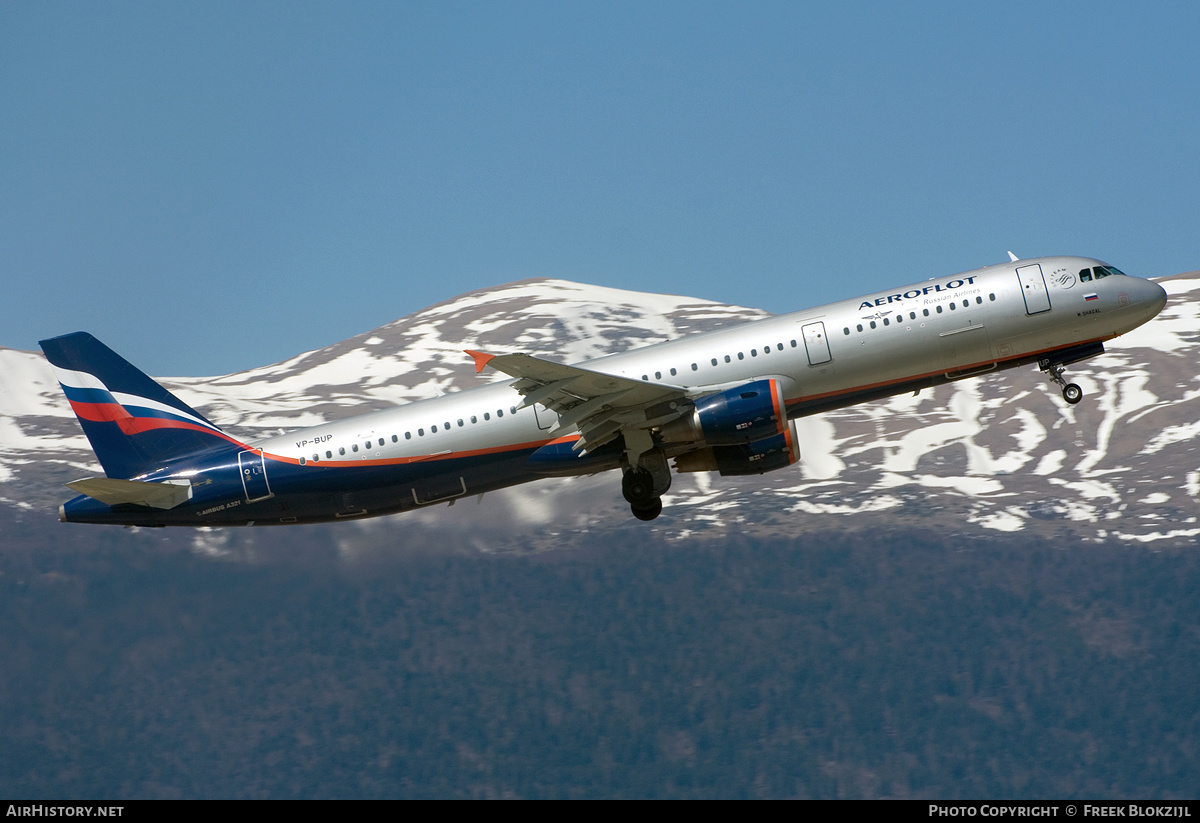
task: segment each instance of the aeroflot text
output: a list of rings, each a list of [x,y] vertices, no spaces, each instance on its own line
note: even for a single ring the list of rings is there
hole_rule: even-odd
[[[965,284],[973,284],[976,276],[971,276],[966,278],[953,280],[944,285],[927,286],[920,289],[915,289],[899,294],[887,295],[876,298],[873,302],[863,301],[860,305],[860,309],[881,306],[895,302],[900,302],[905,299],[911,299],[932,293],[939,293],[945,290],[952,290],[961,288]]]

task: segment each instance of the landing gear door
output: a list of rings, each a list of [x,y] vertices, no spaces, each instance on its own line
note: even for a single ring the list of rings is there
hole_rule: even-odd
[[[261,452],[249,451],[243,451],[238,455],[239,472],[247,502],[265,499],[273,496],[268,484],[264,459]]]
[[[831,356],[823,322],[815,322],[802,326],[802,334],[808,358],[810,365],[818,365],[831,361]]]
[[[1020,283],[1028,315],[1032,315],[1047,311],[1051,309],[1048,291],[1044,279],[1040,264],[1032,264],[1027,266],[1017,267],[1016,272]]]

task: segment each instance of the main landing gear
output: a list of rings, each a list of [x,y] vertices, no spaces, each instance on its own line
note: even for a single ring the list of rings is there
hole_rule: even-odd
[[[671,486],[671,467],[667,463],[667,456],[646,437],[640,445],[650,445],[649,449],[643,450],[626,449],[622,465],[625,473],[620,480],[620,489],[635,517],[641,521],[650,521],[662,514],[662,497]],[[638,434],[626,435],[626,444]]]
[[[1065,367],[1063,363],[1055,363],[1048,360],[1042,360],[1039,364],[1042,371],[1046,372],[1051,382],[1061,387],[1064,400],[1071,405],[1079,403],[1083,397],[1083,391],[1079,385],[1072,383],[1066,383],[1062,375]]]
[[[655,519],[661,512],[663,508],[661,498],[655,489],[654,478],[650,471],[642,468],[637,468],[624,472],[622,483],[623,496],[630,503],[632,512],[638,520],[649,521]]]

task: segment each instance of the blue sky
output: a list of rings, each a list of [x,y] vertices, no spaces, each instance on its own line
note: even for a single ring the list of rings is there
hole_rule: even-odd
[[[1135,275],[1160,276],[1200,268],[1200,64],[1195,55],[1200,5],[1192,3],[452,3],[38,3],[0,4],[0,345],[32,350],[40,337],[87,329],[153,375],[219,374],[265,364],[343,339],[466,291],[535,275],[694,296],[785,311],[1004,260],[1010,248],[1023,257],[1061,253],[1096,255]]]

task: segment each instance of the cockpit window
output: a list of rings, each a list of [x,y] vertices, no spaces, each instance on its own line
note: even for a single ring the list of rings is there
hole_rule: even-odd
[[[1079,278],[1081,282],[1088,282],[1092,280],[1092,268],[1087,268],[1080,271]]]
[[[1105,267],[1098,266],[1093,269],[1096,280],[1109,276],[1109,272],[1105,271]]]
[[[1111,266],[1102,266],[1097,268],[1097,276],[1099,276],[1099,270],[1102,269],[1109,275],[1116,275],[1125,276],[1123,272],[1116,268]]]

